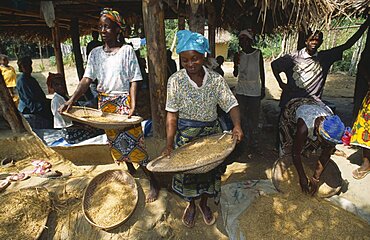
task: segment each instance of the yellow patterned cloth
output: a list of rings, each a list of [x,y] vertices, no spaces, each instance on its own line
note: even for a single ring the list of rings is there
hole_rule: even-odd
[[[352,130],[351,145],[355,145],[367,148],[370,148],[370,95],[370,91],[368,91],[366,96],[363,101],[362,106],[359,112],[355,122],[354,122]]]
[[[129,162],[137,163],[145,167],[148,162],[148,155],[146,149],[145,150],[144,138],[141,125],[139,124],[127,129],[121,130],[114,129],[110,130],[105,130],[110,146],[111,154],[113,158],[116,163]],[[130,99],[129,95],[117,96],[111,96],[100,94],[99,97],[99,108],[104,112],[124,114],[128,114],[130,109]]]
[[[7,87],[9,88],[12,87],[16,87],[16,74],[15,69],[11,66],[0,66],[0,71],[2,74]]]

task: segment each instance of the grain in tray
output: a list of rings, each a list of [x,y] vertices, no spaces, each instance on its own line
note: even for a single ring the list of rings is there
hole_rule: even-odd
[[[89,206],[87,212],[88,215],[94,223],[100,226],[108,227],[117,224],[130,215],[134,208],[135,196],[132,192],[132,186],[116,180],[112,180],[108,183],[103,185],[98,185],[92,195],[88,204]]]
[[[219,140],[220,139],[215,137],[209,138],[205,138],[193,144],[191,144],[187,147],[178,151],[171,156],[171,160],[168,163],[168,168],[173,168],[189,164],[194,165],[202,164],[203,163],[208,162],[223,155],[226,150],[231,146],[233,141],[231,135],[228,135],[223,138]]]

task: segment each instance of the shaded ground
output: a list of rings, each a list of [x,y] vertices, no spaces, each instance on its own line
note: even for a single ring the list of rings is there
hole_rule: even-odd
[[[93,228],[84,218],[81,208],[82,193],[84,189],[93,176],[108,169],[124,169],[125,166],[115,166],[106,151],[108,146],[99,146],[87,149],[83,149],[78,152],[66,150],[58,151],[68,158],[71,162],[64,159],[54,152],[43,148],[31,135],[21,136],[14,136],[8,131],[1,131],[0,158],[9,157],[19,161],[11,168],[0,167],[0,173],[18,171],[30,168],[30,158],[36,158],[47,159],[53,163],[53,168],[73,175],[59,180],[52,180],[33,177],[29,180],[11,185],[6,191],[15,191],[20,188],[28,186],[45,186],[52,192],[53,206],[51,214],[49,218],[48,227],[42,235],[42,239],[154,239],[162,238],[179,239],[186,239],[190,237],[196,239],[228,239],[220,215],[215,225],[210,227],[205,225],[202,220],[201,214],[197,214],[196,227],[190,230],[182,225],[181,218],[186,203],[176,195],[168,191],[171,175],[167,174],[159,175],[163,187],[156,203],[144,204],[144,196],[148,189],[148,182],[140,169],[134,176],[139,186],[140,201],[138,206],[130,220],[117,229],[107,232]],[[279,112],[278,101],[280,90],[272,74],[268,63],[266,63],[266,80],[267,96],[263,101],[257,149],[250,149],[243,145],[227,158],[234,163],[228,166],[226,173],[222,177],[223,184],[251,179],[270,179],[272,166],[277,157],[277,153],[273,150],[275,141],[277,117]],[[345,75],[338,74],[329,76],[325,89],[324,98],[335,104],[337,113],[348,126],[351,120],[352,104],[352,97],[354,86],[354,78]],[[150,115],[148,92],[140,91],[138,99],[139,114],[145,118]],[[146,140],[149,153],[153,158],[159,155],[164,145],[164,140],[148,138]],[[78,83],[77,74],[75,68],[66,68],[66,75],[69,93],[72,94]],[[224,68],[229,85],[235,85],[236,81],[232,76],[232,63],[225,63]],[[37,78],[44,90],[46,90],[46,83],[47,71],[32,74]],[[211,204],[211,208],[215,213],[218,209],[217,205]],[[14,148],[7,148],[3,146],[18,146]],[[360,163],[358,155],[355,162]],[[341,161],[350,162],[342,157]],[[49,71],[57,72],[53,68]],[[36,59],[33,65],[38,64]],[[350,165],[351,169],[356,165]]]

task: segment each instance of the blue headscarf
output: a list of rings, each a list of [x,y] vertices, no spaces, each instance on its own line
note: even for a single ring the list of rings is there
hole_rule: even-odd
[[[343,135],[345,130],[345,126],[341,120],[337,115],[332,115],[334,116],[328,116],[322,123],[319,128],[319,133],[323,138],[332,143],[339,144],[343,143],[341,139]]]
[[[202,35],[198,33],[189,31],[190,30],[181,30],[177,32],[178,43],[176,49],[176,53],[178,54],[185,51],[193,50],[203,54],[206,52],[210,53],[208,40]]]

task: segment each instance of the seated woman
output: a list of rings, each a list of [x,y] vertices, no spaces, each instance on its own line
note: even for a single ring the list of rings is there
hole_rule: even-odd
[[[70,121],[62,117],[62,115],[58,111],[59,107],[65,103],[69,99],[65,88],[63,83],[64,79],[61,74],[57,74],[49,73],[48,82],[49,93],[55,93],[51,102],[51,109],[54,116],[54,128],[62,129],[62,136],[68,143],[73,144],[77,143],[104,133],[104,130],[94,128],[87,125],[82,124]]]
[[[288,102],[279,122],[279,130],[281,145],[280,156],[287,154],[292,155],[293,163],[299,175],[299,181],[302,191],[305,193],[315,194],[318,188],[320,176],[330,159],[335,150],[335,145],[342,143],[341,138],[343,135],[345,127],[340,118],[332,113],[331,109],[318,99],[308,98],[295,98]],[[303,168],[301,157],[301,153],[318,149],[320,147],[322,151],[317,163],[313,176],[308,179]]]
[[[204,54],[209,51],[208,40],[200,34],[181,29],[177,34],[178,39],[177,52],[180,56],[183,68],[172,75],[168,80],[166,108],[167,113],[166,122],[167,141],[164,155],[170,155],[173,149],[183,145],[198,138],[220,132],[221,128],[217,120],[217,103],[225,112],[229,112],[234,125],[233,132],[233,136],[239,141],[243,138],[243,134],[240,124],[240,117],[238,103],[227,84],[224,78],[219,74],[204,67]],[[215,222],[215,218],[211,210],[207,205],[208,197],[213,197],[218,204],[221,188],[221,183],[220,178],[225,169],[225,164],[206,173],[200,174],[175,174],[172,179],[172,189],[189,203],[184,212],[182,219],[183,224],[188,227],[193,227],[195,223],[196,209],[195,200],[200,198],[199,209],[203,216],[204,221],[207,225],[211,225]]]
[[[32,128],[37,129],[43,129],[52,128],[53,124],[52,120],[53,118],[50,108],[50,100],[47,99],[45,93],[44,93],[36,79],[31,76],[32,70],[32,61],[30,57],[25,57],[18,59],[17,63],[21,74],[17,79],[16,88],[18,92],[19,98],[18,110],[21,112]]]

